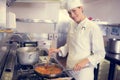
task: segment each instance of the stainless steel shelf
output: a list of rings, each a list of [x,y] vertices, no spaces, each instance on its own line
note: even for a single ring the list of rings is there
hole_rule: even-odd
[[[60,0],[7,0],[6,3],[6,4],[9,8],[11,6],[16,2],[23,2],[26,3],[24,2],[29,3],[37,3],[38,2],[43,3],[56,2],[60,2]]]
[[[61,0],[59,0],[16,0],[16,2],[57,2]]]
[[[101,21],[94,21],[96,24],[108,26],[118,26],[119,28],[120,24],[120,23],[113,23]]]
[[[52,20],[46,20],[34,19],[26,19],[20,18],[16,18],[17,23],[18,22],[31,23],[46,23],[51,24],[55,24],[56,22]]]

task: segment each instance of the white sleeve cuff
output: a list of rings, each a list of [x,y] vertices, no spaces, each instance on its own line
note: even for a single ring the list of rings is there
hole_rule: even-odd
[[[62,52],[60,51],[59,50],[58,54],[61,58],[62,56]]]

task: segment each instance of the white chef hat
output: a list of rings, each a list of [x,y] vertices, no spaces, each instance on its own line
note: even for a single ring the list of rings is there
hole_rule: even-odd
[[[70,10],[77,7],[83,6],[82,2],[79,0],[66,0],[65,9],[69,11]]]

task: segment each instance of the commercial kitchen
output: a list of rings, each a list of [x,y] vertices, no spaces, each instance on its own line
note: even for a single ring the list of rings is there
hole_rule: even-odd
[[[71,73],[69,73],[69,69],[67,70],[65,66],[66,66],[66,60],[67,56],[65,57],[60,57],[57,55],[52,55],[49,60],[48,51],[50,47],[59,48],[59,47],[64,45],[66,41],[66,39],[68,28],[70,18],[69,17],[66,10],[63,8],[63,4],[64,0],[0,0],[0,80],[75,80],[74,77],[76,75],[71,75]],[[99,25],[103,34],[104,41],[106,53],[104,61],[103,61],[96,66],[98,67],[94,69],[94,80],[120,80],[120,26],[120,18],[119,13],[120,15],[119,6],[120,0],[82,0],[85,8],[84,12],[88,17],[88,18],[94,22]],[[57,64],[58,67],[62,69],[61,73],[60,74],[48,75],[43,75],[38,73],[33,69],[37,66],[44,65],[42,64],[48,63],[48,59],[50,64]]]

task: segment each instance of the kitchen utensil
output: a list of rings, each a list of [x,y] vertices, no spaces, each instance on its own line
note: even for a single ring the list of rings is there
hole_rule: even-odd
[[[48,55],[46,59],[47,62],[45,64],[46,69],[49,65],[50,60],[50,56]]]
[[[120,39],[111,38],[110,40],[109,38],[108,47],[108,51],[114,53],[120,53]]]
[[[20,47],[22,48],[18,48],[17,51],[17,55],[19,63],[25,65],[29,65],[37,63],[39,60],[39,53],[35,47]]]

